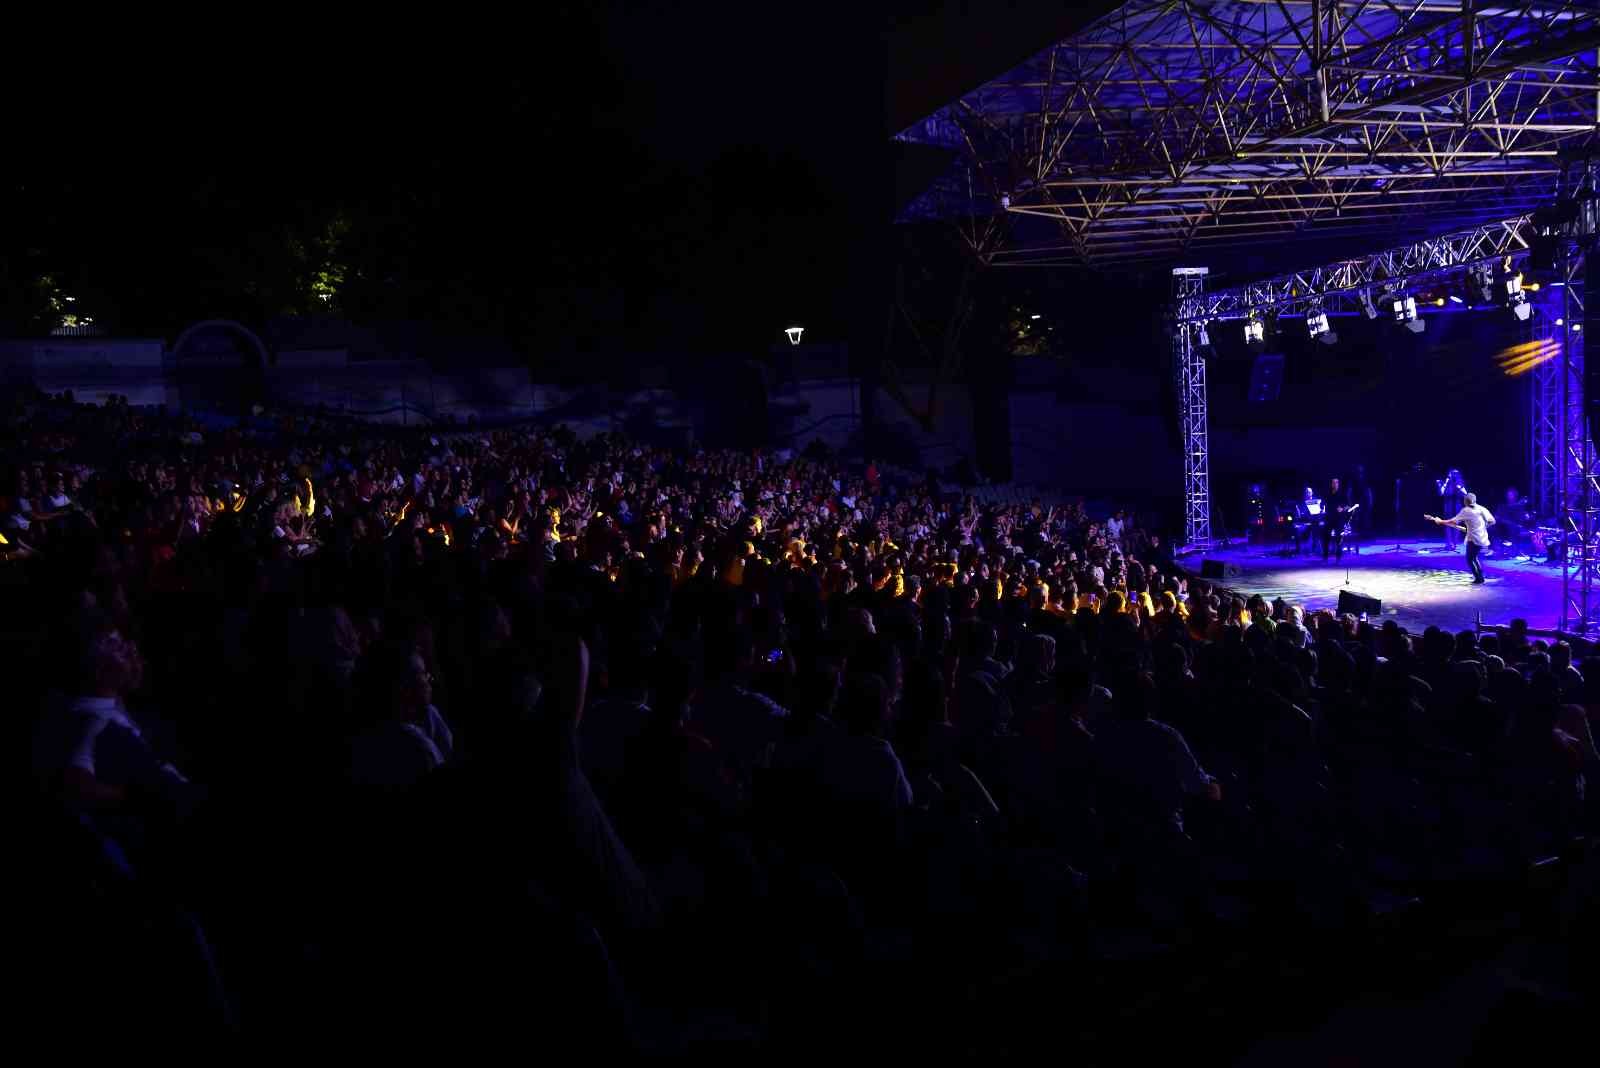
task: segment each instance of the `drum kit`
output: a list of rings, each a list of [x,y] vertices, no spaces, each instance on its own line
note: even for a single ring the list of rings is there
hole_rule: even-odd
[[[1554,564],[1561,564],[1569,552],[1575,556],[1583,541],[1581,533],[1575,530],[1567,531],[1564,538],[1561,527],[1547,526],[1530,527],[1526,537],[1527,549],[1520,544],[1516,547],[1536,561]],[[1600,518],[1593,521],[1595,529],[1589,538],[1589,559],[1600,558]],[[1600,516],[1600,509],[1589,509],[1590,514]]]
[[[1514,551],[1526,555],[1534,561],[1560,565],[1570,553],[1576,556],[1583,543],[1583,536],[1580,531],[1556,525],[1542,525],[1532,511],[1524,506],[1517,514],[1513,524],[1520,535],[1513,541]],[[1589,508],[1591,532],[1588,541],[1589,551],[1587,555],[1592,559],[1600,555],[1600,508]]]

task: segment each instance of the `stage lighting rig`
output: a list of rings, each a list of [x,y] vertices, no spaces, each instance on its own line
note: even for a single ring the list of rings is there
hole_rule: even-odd
[[[1403,326],[1412,332],[1420,334],[1426,330],[1426,322],[1418,317],[1417,306],[1414,296],[1395,294],[1392,304],[1392,308],[1395,322]]]
[[[1519,321],[1527,321],[1531,315],[1532,307],[1529,303],[1524,289],[1522,272],[1508,275],[1505,281],[1506,304]]]
[[[1494,271],[1492,265],[1488,263],[1482,263],[1468,269],[1470,283],[1469,292],[1474,293],[1484,304],[1492,304],[1495,299]]]
[[[1254,343],[1258,344],[1264,342],[1265,332],[1265,327],[1263,322],[1253,311],[1244,323],[1244,337],[1247,344]]]
[[[1328,318],[1324,310],[1319,306],[1313,306],[1306,315],[1306,323],[1309,335],[1313,339],[1329,345],[1336,343],[1338,339],[1336,334],[1331,330]]]

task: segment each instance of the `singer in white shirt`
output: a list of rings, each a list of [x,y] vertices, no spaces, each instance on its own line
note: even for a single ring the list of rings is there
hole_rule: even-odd
[[[1481,551],[1489,546],[1488,528],[1497,522],[1494,515],[1486,508],[1477,504],[1476,494],[1466,493],[1465,504],[1455,516],[1449,519],[1431,516],[1426,517],[1437,524],[1461,530],[1465,535],[1467,562],[1473,575],[1472,584],[1483,584],[1485,580],[1480,558]]]

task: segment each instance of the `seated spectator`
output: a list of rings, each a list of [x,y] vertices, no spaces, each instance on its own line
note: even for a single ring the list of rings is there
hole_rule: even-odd
[[[1121,814],[1143,824],[1165,825],[1180,835],[1184,830],[1183,807],[1186,798],[1221,799],[1221,786],[1199,766],[1181,732],[1150,717],[1154,696],[1153,682],[1146,676],[1131,676],[1115,691],[1114,714],[1095,734],[1096,761],[1100,778],[1109,790],[1108,797]]]
[[[59,791],[71,805],[92,810],[153,802],[174,806],[191,805],[198,793],[183,774],[157,754],[126,706],[126,698],[141,687],[145,666],[138,649],[104,616],[93,612],[79,622],[76,637],[76,676],[69,681],[68,698],[43,722],[36,744],[35,766],[48,787]]]
[[[432,677],[413,645],[389,640],[366,652],[355,671],[355,702],[362,726],[351,742],[350,781],[361,786],[391,788],[415,785],[428,773],[442,766],[453,755],[454,734],[432,701]]]

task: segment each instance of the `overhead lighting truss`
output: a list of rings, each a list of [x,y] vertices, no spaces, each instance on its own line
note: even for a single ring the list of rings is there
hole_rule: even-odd
[[[1316,307],[1328,314],[1365,312],[1373,293],[1417,285],[1458,272],[1464,267],[1489,268],[1509,257],[1514,261],[1525,259],[1534,235],[1529,216],[1518,216],[1316,267],[1204,293],[1202,300],[1188,305],[1196,317],[1210,320],[1243,318],[1270,308],[1283,315],[1307,312]]]
[[[959,156],[949,175],[910,205],[904,217],[1031,216],[1048,220],[1053,239],[1015,236],[991,257],[995,265],[1140,262],[1258,246],[1298,235],[1407,237],[1525,214],[1551,198],[1563,145],[1594,136],[1599,78],[1600,0],[1550,0],[1538,3],[1435,0],[1398,4],[1362,0],[1133,0],[901,132],[898,139],[949,148]]]

